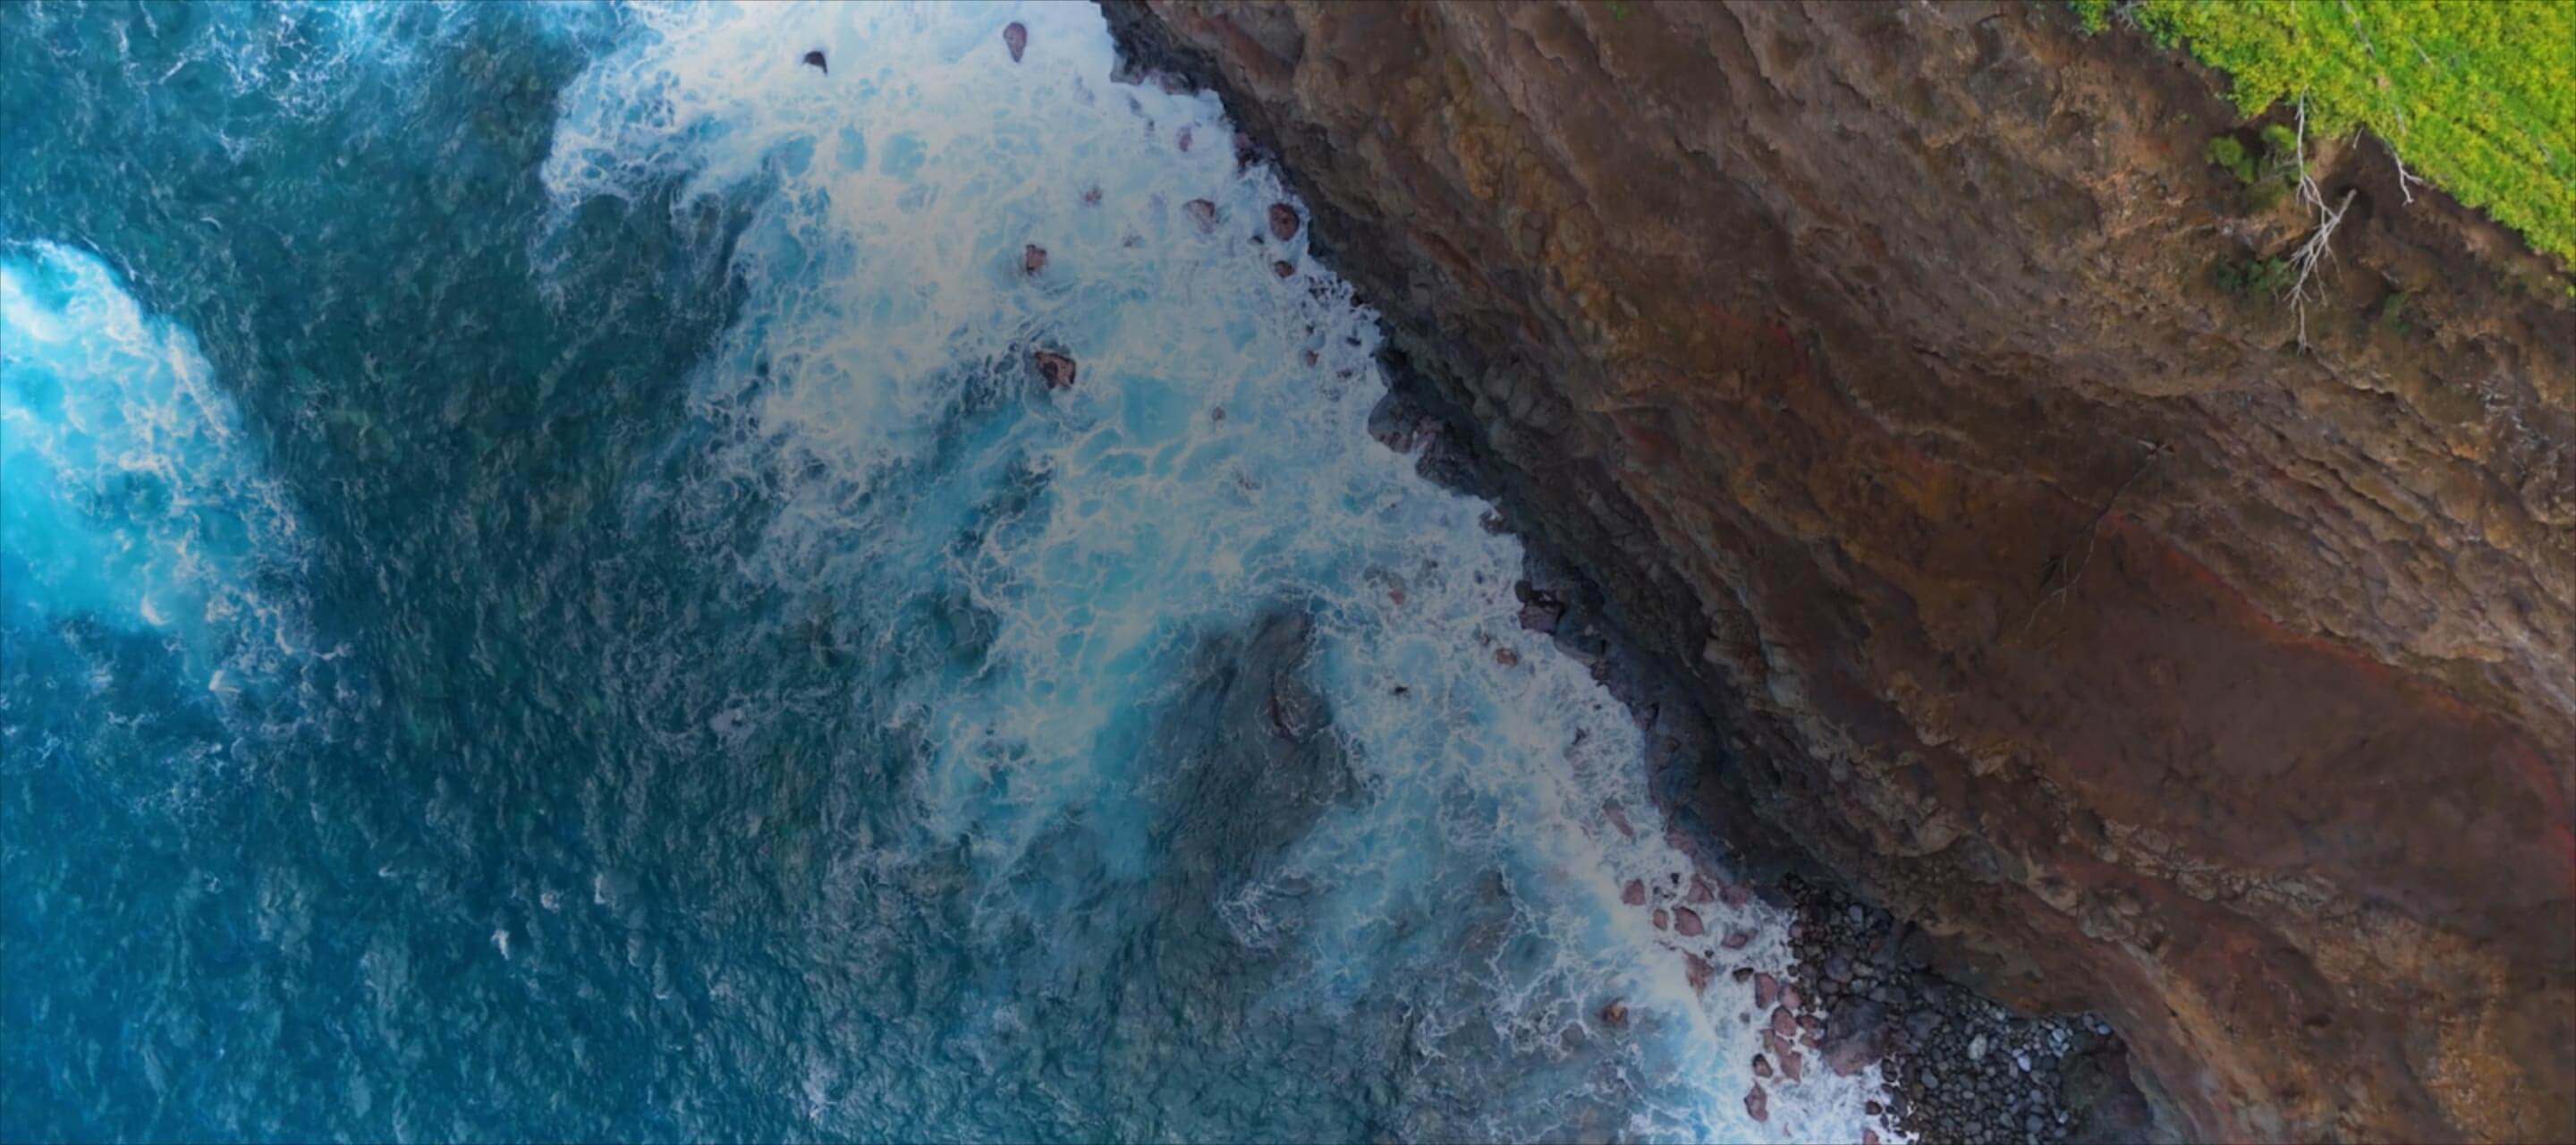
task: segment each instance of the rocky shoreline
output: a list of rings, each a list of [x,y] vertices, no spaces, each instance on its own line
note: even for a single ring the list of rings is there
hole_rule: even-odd
[[[2302,212],[2256,201],[2204,156],[2214,134],[2255,130],[2224,99],[2223,80],[2132,34],[2084,35],[2063,5],[1369,3],[1103,0],[1130,57],[1216,88],[1253,152],[1275,149],[1306,207],[1317,248],[1385,316],[1397,383],[1446,429],[1386,434],[1503,505],[1496,522],[1577,557],[1608,630],[1645,649],[1634,672],[1575,625],[1572,654],[1598,657],[1656,739],[1656,787],[1678,820],[1776,868],[1856,893],[1922,928],[1932,966],[2024,1012],[2103,1014],[2163,1132],[2214,1139],[2565,1139],[2576,1134],[2576,818],[2576,714],[2558,668],[2575,652],[2576,330],[2560,267],[2439,193],[2404,186],[2372,140],[2315,140],[2309,174],[2356,209],[2336,235],[2337,270],[2298,310],[2242,284],[2313,228]],[[1909,1110],[1933,1135],[2023,1134],[2058,1110],[1980,1104],[2014,1079],[1958,1069],[1976,1035],[1924,1057]],[[2059,1090],[2088,1092],[2106,1060],[2069,1038]]]
[[[1371,418],[1371,433],[1389,448],[1415,457],[1417,473],[1438,485],[1494,502],[1487,528],[1517,534],[1524,544],[1521,623],[1585,666],[1645,730],[1657,804],[1704,878],[1729,894],[1749,893],[1794,913],[1787,981],[1743,967],[1732,973],[1754,985],[1757,1006],[1746,1020],[1774,1023],[1750,1068],[1758,1081],[1746,1097],[1748,1109],[1767,1112],[1769,1079],[1795,1080],[1807,1069],[1855,1070],[1876,1063],[1889,1088],[1883,1123],[1927,1141],[2135,1142],[2169,1137],[2129,1076],[2126,1046],[2098,1015],[2023,1016],[1939,975],[1920,933],[1863,901],[1753,815],[1732,813],[1720,787],[1728,750],[1710,709],[1688,678],[1629,635],[1617,603],[1558,543],[1514,485],[1512,468],[1495,462],[1477,419],[1406,358],[1403,333],[1389,328],[1380,361],[1391,389]],[[1162,43],[1134,8],[1106,5],[1125,62],[1119,80],[1188,90],[1209,86],[1211,75]],[[1277,147],[1253,126],[1235,135],[1238,162],[1279,166]],[[1330,267],[1340,260],[1317,236],[1309,252]]]
[[[1487,475],[1474,427],[1443,402],[1430,380],[1391,352],[1381,363],[1392,387],[1372,418],[1372,433],[1390,448],[1415,456],[1417,473],[1436,484],[1497,503],[1487,527],[1517,533],[1525,549],[1523,579],[1516,584],[1523,627],[1549,636],[1558,652],[1583,663],[1646,732],[1655,796],[1680,845],[1718,894],[1750,894],[1793,912],[1787,979],[1744,967],[1731,972],[1754,987],[1755,1005],[1744,1020],[1777,1024],[1764,1032],[1765,1051],[1748,1064],[1757,1080],[1746,1105],[1768,1112],[1769,1087],[1817,1068],[1849,1073],[1872,1063],[1880,1067],[1890,1098],[1870,1114],[1922,1141],[2127,1143],[2172,1138],[2131,1079],[2126,1045],[2099,1015],[2021,1015],[1940,975],[1925,935],[1851,893],[1750,816],[1712,823],[1710,791],[1726,762],[1726,748],[1697,692],[1622,629],[1609,596],[1547,538],[1527,526],[1527,510]],[[1649,909],[1642,892],[1629,905]]]

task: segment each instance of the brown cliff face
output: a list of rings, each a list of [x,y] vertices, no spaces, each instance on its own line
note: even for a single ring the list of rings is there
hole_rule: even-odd
[[[1564,551],[1585,555],[1627,627],[1722,700],[1743,762],[1709,783],[1709,799],[1748,806],[1854,884],[1935,930],[1977,984],[2024,1005],[2101,1007],[2195,1134],[2219,1138],[2576,1140],[2576,382],[2576,318],[2558,270],[2450,200],[2419,191],[2408,206],[2375,144],[2317,156],[2328,198],[2358,189],[2302,353],[2280,302],[2230,294],[2221,271],[2301,237],[2295,206],[2252,214],[2202,148],[2235,121],[2210,77],[2130,37],[2080,38],[2055,5],[1153,3],[1110,12],[1129,41],[1189,62],[1283,158],[1343,272],[1388,314],[1398,345],[1478,421],[1492,481]]]

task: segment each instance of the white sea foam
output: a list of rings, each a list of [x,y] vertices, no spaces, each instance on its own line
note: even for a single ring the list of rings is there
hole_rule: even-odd
[[[1613,1037],[1631,1113],[1622,1135],[1659,1139],[1856,1140],[1877,1075],[1773,1083],[1767,1124],[1746,1117],[1751,997],[1726,969],[1785,964],[1785,915],[1762,906],[1697,905],[1708,933],[1684,939],[1620,900],[1628,882],[1686,887],[1692,872],[1647,795],[1638,731],[1585,670],[1515,624],[1519,544],[1478,526],[1484,504],[1433,488],[1365,431],[1381,393],[1371,318],[1292,241],[1267,237],[1266,211],[1289,196],[1268,172],[1239,172],[1216,100],[1110,83],[1113,53],[1095,10],[1082,6],[757,5],[646,9],[642,34],[567,90],[545,180],[566,210],[599,195],[639,202],[656,182],[684,180],[689,195],[759,196],[734,262],[749,293],[737,325],[692,385],[712,475],[680,499],[774,489],[774,515],[754,548],[727,557],[764,584],[830,596],[875,575],[950,582],[993,622],[990,649],[967,675],[903,681],[897,728],[932,746],[939,764],[917,797],[935,828],[1002,870],[1069,815],[1130,843],[1112,862],[1146,861],[1135,715],[1168,697],[1195,641],[1284,601],[1315,617],[1315,672],[1365,795],[1326,814],[1271,874],[1227,894],[1219,909],[1245,944],[1299,950],[1298,1006],[1351,1006],[1387,974],[1440,974],[1429,1023],[1485,1022],[1520,1053],[1556,1058]],[[1079,358],[1080,384],[1049,392],[1025,376],[1025,354],[1043,343]],[[1468,943],[1456,923],[1475,901],[1508,903],[1506,934]],[[1629,1032],[1603,1035],[1591,1015],[1617,997],[1637,1016]],[[884,599],[858,602],[889,641],[907,624]],[[1029,27],[1027,60],[1013,65],[998,33],[1014,18]],[[1687,980],[1685,949],[1718,969],[1702,994]],[[1045,270],[1022,275],[1024,245],[1046,248]],[[1212,202],[1218,225],[1204,232],[1185,203]],[[1742,951],[1719,946],[1736,929],[1755,936]],[[825,51],[829,75],[798,60]]]
[[[0,489],[0,527],[5,527],[6,606],[23,614],[84,617],[113,626],[164,634],[187,660],[190,678],[217,694],[233,692],[312,648],[292,587],[309,545],[298,521],[189,332],[145,313],[102,261],[70,248],[39,242],[0,256]]]

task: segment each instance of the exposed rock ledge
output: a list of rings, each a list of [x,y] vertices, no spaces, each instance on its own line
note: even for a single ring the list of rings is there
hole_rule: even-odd
[[[1279,148],[1340,268],[1388,315],[1400,348],[1480,423],[1488,479],[1563,551],[1585,555],[1623,624],[1717,699],[1740,759],[1707,782],[1710,805],[1750,807],[1852,883],[1945,937],[1953,970],[2025,1007],[2095,1006],[2113,1018],[2188,1129],[2207,1138],[2576,1140],[2576,556],[2576,318],[2553,267],[2474,214],[2425,191],[2404,206],[2386,157],[2367,146],[2319,156],[2330,199],[2359,190],[2301,354],[2285,309],[2222,290],[2216,268],[2297,238],[2294,210],[2249,215],[2202,147],[2233,119],[2210,77],[2128,36],[2081,39],[2056,5],[1170,3],[1110,3],[1121,35],[1194,62],[1251,132]]]

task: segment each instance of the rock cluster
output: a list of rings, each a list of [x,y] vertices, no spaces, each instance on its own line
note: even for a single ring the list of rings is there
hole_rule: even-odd
[[[2153,1124],[2148,1104],[2126,1080],[2125,1045],[2099,1016],[2019,1016],[1932,973],[1920,932],[1819,882],[1791,874],[1782,883],[1799,910],[1791,941],[1796,960],[1787,989],[1796,992],[1822,1024],[1818,1048],[1824,1068],[1848,1073],[1875,1060],[1891,1093],[1883,1114],[1891,1124],[1927,1141],[1983,1143],[2148,1140],[2172,1131]]]

